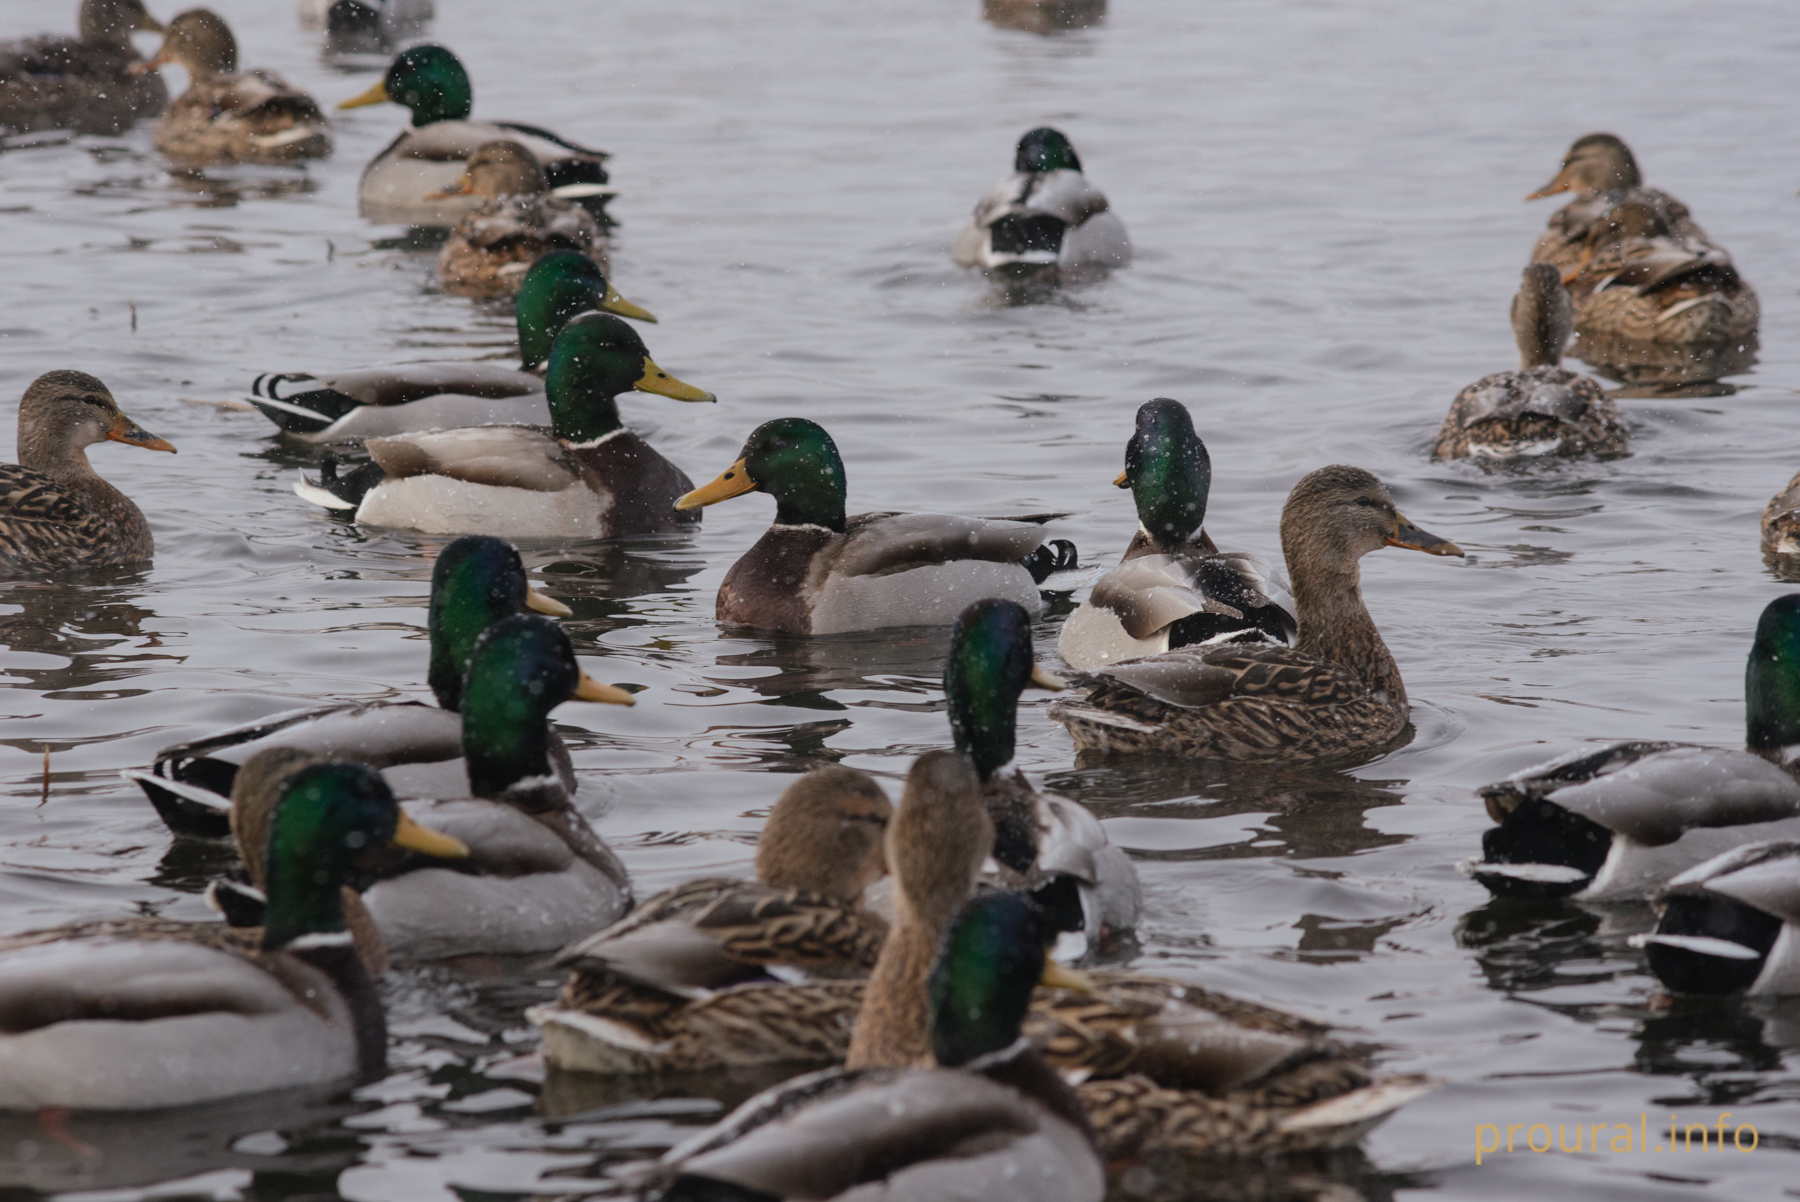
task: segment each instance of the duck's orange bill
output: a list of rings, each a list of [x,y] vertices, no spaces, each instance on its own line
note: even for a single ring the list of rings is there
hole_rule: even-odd
[[[714,480],[703,486],[686,493],[674,503],[677,510],[688,510],[708,506],[754,490],[758,483],[748,473],[744,460],[740,459]]]
[[[469,175],[465,172],[455,183],[441,190],[427,194],[426,199],[445,199],[472,194],[472,185]]]
[[[467,859],[470,854],[468,847],[459,840],[435,830],[422,826],[402,811],[395,831],[390,841],[394,846],[445,859]]]
[[[1386,537],[1384,545],[1415,550],[1434,555],[1463,556],[1464,552],[1454,543],[1423,530],[1412,523],[1402,515],[1398,515],[1398,525],[1394,533]]]
[[[1572,190],[1572,184],[1567,180],[1566,168],[1547,184],[1524,197],[1527,201],[1545,198]]]
[[[144,75],[154,72],[164,65],[170,64],[175,61],[166,44],[155,56],[148,60],[132,64],[127,69],[128,73],[134,75]]]
[[[578,683],[573,695],[575,699],[586,701],[631,706],[635,705],[635,700],[631,693],[623,689],[596,681],[582,671]]]
[[[121,414],[106,435],[107,439],[154,450],[175,453],[177,449],[173,444],[144,430]]]
[[[391,99],[388,93],[383,78],[366,91],[357,96],[339,103],[336,108],[345,109],[363,107],[386,102]]]

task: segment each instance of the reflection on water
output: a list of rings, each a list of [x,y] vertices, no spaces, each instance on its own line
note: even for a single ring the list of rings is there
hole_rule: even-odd
[[[141,641],[137,653],[121,654],[119,645],[143,638],[140,626],[153,612],[134,603],[149,573],[141,567],[92,569],[51,584],[16,583],[0,587],[0,646],[17,653],[6,666],[8,674],[40,696],[64,697],[83,689],[84,699],[133,695],[141,690],[111,690],[94,688],[136,680],[144,673],[147,659],[175,660],[154,635]]]

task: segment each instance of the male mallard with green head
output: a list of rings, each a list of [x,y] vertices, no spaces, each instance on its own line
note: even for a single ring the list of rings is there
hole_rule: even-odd
[[[1139,407],[1133,436],[1126,445],[1126,465],[1113,484],[1131,489],[1141,524],[1118,565],[1095,583],[1088,600],[1065,621],[1058,642],[1058,652],[1071,667],[1088,670],[1127,658],[1158,653],[1236,630],[1258,629],[1284,642],[1294,634],[1294,618],[1282,603],[1287,591],[1259,558],[1243,553],[1221,554],[1203,527],[1211,481],[1211,460],[1185,405],[1160,397]]]
[[[1755,335],[1760,315],[1759,298],[1734,268],[1730,256],[1691,219],[1687,207],[1660,190],[1645,187],[1632,151],[1615,135],[1595,132],[1573,143],[1555,177],[1526,200],[1573,192],[1576,198],[1551,217],[1530,258],[1556,266],[1574,301],[1574,328],[1585,339],[1621,339],[1633,342],[1684,345],[1739,343]]]
[[[457,295],[482,298],[516,294],[530,265],[548,252],[558,250],[592,254],[600,230],[592,215],[575,203],[549,195],[545,173],[534,155],[517,141],[501,140],[482,144],[468,160],[461,178],[444,195],[474,195],[483,201],[457,223],[439,254],[436,268],[447,291]]]
[[[249,400],[287,435],[313,443],[357,442],[366,438],[437,429],[508,423],[550,424],[542,374],[554,340],[572,318],[588,311],[603,311],[655,324],[655,316],[618,294],[593,258],[575,251],[558,249],[542,256],[526,271],[514,306],[522,365],[516,369],[478,361],[408,364],[317,375],[301,372],[263,374],[255,380]],[[301,391],[281,395],[283,386],[301,384]]]
[[[236,40],[222,18],[206,9],[183,11],[169,23],[162,48],[153,59],[132,69],[147,72],[172,62],[189,70],[190,84],[159,119],[153,138],[158,149],[187,167],[235,163],[286,164],[330,155],[331,145],[326,118],[314,99],[263,69],[239,72]]]
[[[502,139],[523,143],[540,162],[553,195],[582,201],[597,217],[615,189],[608,186],[604,152],[581,147],[539,127],[508,122],[470,121],[474,93],[466,69],[452,52],[441,46],[427,44],[407,49],[396,57],[381,80],[361,95],[340,103],[338,108],[352,108],[392,101],[410,110],[412,123],[364,169],[359,186],[359,205],[362,215],[373,222],[450,227],[479,205],[479,198],[445,194],[457,184],[467,161],[481,145]]]
[[[1432,453],[1436,459],[1464,458],[1509,459],[1540,455],[1622,455],[1628,446],[1628,431],[1616,405],[1592,379],[1559,367],[1562,353],[1574,331],[1574,308],[1556,266],[1535,262],[1524,269],[1520,289],[1511,302],[1511,320],[1520,356],[1519,369],[1491,374],[1468,386],[1456,397],[1440,429]]]
[[[70,129],[79,133],[116,135],[138,120],[161,112],[168,100],[167,88],[158,76],[132,73],[131,67],[141,61],[129,38],[134,31],[161,32],[162,26],[148,12],[142,0],[81,0],[77,38],[49,34],[0,44],[0,133],[14,134],[53,129]]]
[[[451,859],[467,854],[461,843],[407,819],[378,775],[363,765],[321,762],[289,775],[268,827],[263,861],[266,891],[265,924],[258,930],[148,918],[100,920],[0,939],[0,1009],[9,1019],[0,1033],[0,1108],[136,1110],[186,1105],[286,1087],[321,1085],[374,1077],[385,1067],[386,1029],[379,995],[345,925],[342,886],[357,879],[381,849],[391,846]]]
[[[750,434],[736,462],[714,481],[679,498],[677,509],[693,510],[753,491],[771,494],[777,503],[774,525],[729,569],[717,595],[716,617],[722,622],[789,634],[830,634],[905,626],[950,624],[970,602],[989,595],[1012,599],[1035,613],[1043,608],[1037,586],[1053,567],[1072,566],[1074,548],[1064,541],[1051,548],[1035,522],[884,512],[845,516],[846,480],[843,463],[832,437],[817,423],[797,417],[765,422]]]
[[[1068,138],[1058,130],[1042,127],[1024,133],[1016,147],[1014,171],[977,202],[971,222],[957,235],[952,258],[963,267],[995,268],[1016,265],[1056,266],[1071,270],[1124,266],[1131,260],[1131,243],[1122,222],[1110,209],[1107,199],[1083,174],[1081,162]]]
[[[1441,555],[1463,555],[1455,544],[1419,529],[1399,514],[1385,486],[1372,474],[1354,467],[1332,466],[1313,471],[1296,485],[1284,506],[1281,523],[1283,550],[1293,589],[1298,633],[1294,647],[1251,642],[1238,635],[1123,663],[1073,678],[1088,696],[1052,703],[1048,715],[1068,728],[1079,748],[1243,761],[1306,760],[1374,752],[1402,733],[1408,718],[1408,700],[1400,672],[1361,600],[1359,559],[1386,545]]]
[[[0,467],[0,572],[16,577],[38,577],[66,570],[112,566],[150,560],[154,552],[154,537],[140,508],[92,469],[85,448],[107,440],[173,453],[176,447],[142,429],[123,414],[104,383],[85,373],[61,370],[40,375],[27,389],[18,408],[18,464]]]
[[[652,361],[641,338],[618,317],[590,312],[572,320],[554,342],[545,378],[551,428],[520,425],[482,426],[371,438],[365,445],[383,477],[298,482],[295,492],[318,505],[353,514],[358,523],[444,534],[483,532],[504,536],[583,541],[674,531],[697,522],[700,515],[678,511],[693,482],[621,422],[616,398],[633,390],[690,402],[711,402],[717,398],[668,374]]]

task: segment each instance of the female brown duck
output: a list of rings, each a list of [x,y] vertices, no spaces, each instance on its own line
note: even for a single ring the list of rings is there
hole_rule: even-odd
[[[460,180],[441,196],[477,195],[482,204],[459,221],[438,256],[438,271],[447,291],[457,295],[486,298],[516,295],[531,264],[550,251],[563,250],[593,254],[600,227],[582,206],[550,195],[545,172],[529,149],[516,141],[502,140],[482,144],[470,158]],[[603,250],[596,257],[604,268]]]
[[[86,134],[117,134],[140,118],[155,115],[168,103],[168,91],[158,76],[133,74],[130,69],[139,59],[129,40],[132,31],[159,31],[163,28],[146,10],[142,0],[83,0],[78,14],[79,37],[48,35],[0,44],[0,132],[19,133],[51,129],[69,129]]]
[[[98,567],[149,560],[155,551],[151,530],[138,505],[92,470],[85,452],[90,445],[109,440],[173,453],[175,446],[141,429],[122,413],[104,383],[85,373],[64,370],[46,373],[31,384],[20,403],[18,434],[19,464],[0,467],[0,570],[12,576],[34,576],[66,569]]]
[[[1079,748],[1166,754],[1240,761],[1305,760],[1372,751],[1399,735],[1408,718],[1408,697],[1396,665],[1360,596],[1359,559],[1382,546],[1397,546],[1438,555],[1463,555],[1456,545],[1417,528],[1399,514],[1385,486],[1371,473],[1355,467],[1331,466],[1310,473],[1297,484],[1285,504],[1281,522],[1282,543],[1294,594],[1299,636],[1293,648],[1252,641],[1257,633],[1186,647],[1074,677],[1072,683],[1089,689],[1085,699],[1053,702],[1047,716],[1067,726]]]

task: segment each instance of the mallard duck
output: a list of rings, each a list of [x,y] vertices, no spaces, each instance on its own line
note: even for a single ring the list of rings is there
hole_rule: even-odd
[[[528,610],[567,618],[569,608],[531,588],[517,550],[499,539],[471,536],[452,541],[434,562],[427,616],[429,659],[427,679],[440,709],[409,701],[322,706],[288,711],[159,750],[151,772],[126,771],[125,777],[138,782],[174,833],[216,839],[229,834],[235,778],[241,765],[267,747],[304,749],[317,757],[352,758],[391,772],[390,781],[408,798],[440,776],[436,789],[453,793],[468,786],[459,769],[462,746],[461,697],[469,662],[480,636],[500,619]],[[551,731],[550,753],[562,786],[571,793],[577,788],[566,749]]]
[[[980,780],[982,798],[996,829],[991,851],[1000,884],[1032,892],[1057,928],[1079,936],[1077,946],[1063,949],[1074,956],[1111,943],[1115,937],[1135,927],[1141,906],[1141,889],[1135,868],[1122,849],[1112,844],[1093,813],[1072,801],[1040,793],[1014,762],[1017,703],[1027,685],[1059,691],[1063,683],[1036,665],[1033,654],[1030,616],[1012,601],[989,599],[970,604],[954,625],[943,681],[955,750],[968,757]]]
[[[1385,486],[1369,471],[1341,465],[1319,469],[1301,478],[1284,505],[1281,522],[1282,545],[1296,604],[1298,639],[1293,647],[1250,641],[1242,634],[1113,665],[1072,679],[1087,690],[1086,698],[1053,702],[1047,715],[1066,726],[1081,749],[1152,753],[1241,761],[1294,761],[1368,753],[1398,737],[1409,718],[1407,695],[1399,671],[1362,602],[1358,560],[1381,546],[1396,546],[1438,555],[1463,555],[1455,544],[1419,529],[1399,514]]]
[[[379,54],[390,55],[405,42],[419,35],[434,16],[432,0],[327,0],[313,4],[317,12],[308,14],[303,11],[303,25],[326,32],[325,50],[328,57],[337,58]]]
[[[447,292],[482,299],[516,294],[531,263],[552,249],[591,253],[600,230],[592,215],[575,203],[550,196],[544,172],[532,152],[516,141],[502,140],[482,144],[468,159],[462,177],[441,195],[474,195],[483,202],[460,219],[440,251],[436,267]]]
[[[1755,334],[1761,312],[1756,294],[1737,272],[1729,256],[1690,218],[1688,208],[1662,191],[1645,187],[1632,151],[1615,135],[1595,132],[1575,141],[1553,181],[1527,196],[1527,201],[1573,191],[1575,199],[1554,215],[1531,253],[1532,262],[1550,262],[1560,271],[1574,301],[1574,328],[1585,339],[1624,339],[1636,342],[1686,345],[1742,342]]]
[[[381,777],[362,765],[324,762],[303,768],[288,777],[265,842],[266,922],[260,930],[147,918],[94,921],[0,939],[0,1011],[9,1017],[0,1033],[0,1109],[146,1109],[184,1105],[286,1087],[317,1085],[377,1075],[385,1065],[386,1029],[379,996],[346,928],[341,890],[379,849],[389,845],[447,859],[467,854],[463,845],[404,816]]]
[[[868,1067],[810,1073],[755,1096],[719,1123],[670,1150],[650,1172],[663,1198],[847,1199],[852,1198],[981,1198],[991,1202],[1099,1202],[1105,1192],[1104,1174],[1088,1123],[1072,1091],[1019,1032],[1035,983],[1055,967],[1044,954],[1036,912],[1018,897],[998,892],[969,902],[940,948],[931,947],[929,1067]]]
[[[1655,932],[1631,937],[1630,944],[1646,949],[1647,962],[1663,986],[1676,993],[1710,994],[1786,995],[1800,993],[1800,842],[1791,839],[1753,843],[1724,852],[1674,877],[1656,902],[1661,912]]]
[[[543,1032],[545,1058],[557,1068],[606,1074],[705,1071],[746,1064],[840,1059],[859,993],[829,982],[804,990],[758,988],[775,980],[860,975],[873,966],[887,927],[861,905],[863,889],[886,870],[882,840],[892,810],[880,787],[864,773],[836,765],[809,772],[790,786],[772,809],[758,843],[755,882],[716,878],[697,879],[658,895],[612,926],[565,949],[557,958],[572,974],[558,1001],[526,1012]]]
[[[1559,367],[1563,349],[1574,332],[1573,306],[1555,265],[1535,262],[1523,269],[1521,287],[1511,303],[1511,322],[1521,357],[1518,370],[1491,373],[1460,391],[1441,427],[1431,454],[1438,459],[1470,457],[1508,459],[1539,455],[1624,454],[1629,434],[1615,402],[1604,395],[1596,381]]]
[[[789,634],[829,634],[904,626],[949,624],[973,600],[989,596],[1009,598],[1037,613],[1044,607],[1037,586],[1055,568],[1073,566],[1074,547],[1061,539],[1052,547],[1036,522],[885,512],[845,516],[846,480],[842,460],[830,435],[810,419],[782,418],[764,423],[751,433],[735,463],[710,483],[679,498],[676,509],[693,510],[753,491],[769,492],[777,503],[774,525],[730,568],[716,596],[718,621]]]
[[[223,19],[205,8],[182,12],[169,23],[162,48],[154,58],[131,69],[143,73],[172,62],[187,68],[191,76],[189,88],[172,102],[155,127],[154,142],[159,150],[188,167],[236,163],[280,165],[327,156],[332,149],[326,118],[315,101],[269,71],[237,71],[237,42]]]
[[[1126,465],[1113,484],[1132,490],[1141,524],[1118,565],[1094,584],[1089,599],[1064,621],[1057,652],[1073,668],[1088,670],[1127,658],[1156,654],[1234,630],[1258,629],[1285,643],[1296,629],[1285,590],[1259,558],[1243,553],[1222,554],[1202,528],[1211,480],[1211,461],[1184,405],[1161,397],[1139,407],[1135,432],[1126,447]]]
[[[426,430],[501,423],[550,424],[541,372],[555,338],[572,317],[595,309],[655,324],[655,316],[621,296],[589,255],[562,249],[545,254],[525,273],[515,305],[522,364],[516,369],[483,362],[465,361],[400,365],[322,375],[307,373],[268,373],[258,376],[247,399],[291,437],[314,443],[356,442],[365,438]],[[303,387],[283,397],[280,390],[293,383]]]
[[[1800,753],[1800,593],[1770,601],[1759,618],[1745,673],[1746,740],[1744,750],[1657,741],[1630,741],[1563,757],[1478,789],[1496,826],[1483,834],[1483,858],[1465,862],[1461,868],[1499,896],[1573,897],[1589,900],[1641,900],[1682,872],[1733,847],[1765,839],[1800,837],[1800,783],[1793,768]]]
[[[692,481],[622,423],[615,398],[634,389],[688,402],[712,402],[717,398],[666,373],[651,360],[642,339],[618,317],[591,312],[571,320],[553,345],[545,381],[551,426],[499,425],[440,430],[367,439],[366,450],[384,475],[297,482],[296,494],[323,507],[353,513],[357,523],[445,534],[487,532],[509,536],[584,541],[672,531],[697,523],[700,515],[677,512],[677,499],[691,495]]]
[[[1037,33],[1051,33],[1086,28],[1100,23],[1106,18],[1107,0],[983,0],[983,14],[986,20],[998,27]]]
[[[77,38],[49,34],[0,44],[0,132],[15,133],[67,128],[83,134],[118,134],[137,120],[161,113],[169,98],[161,77],[132,73],[130,69],[140,59],[129,39],[133,31],[161,32],[162,26],[148,13],[142,0],[81,0]]]
[[[1053,265],[1072,270],[1123,266],[1131,260],[1131,243],[1122,222],[1110,209],[1106,197],[1087,180],[1072,144],[1060,131],[1047,127],[1030,130],[1021,137],[1016,150],[1013,174],[1002,180],[977,203],[971,222],[957,234],[952,258],[963,267],[995,268],[1013,265]]]
[[[521,142],[538,158],[554,195],[579,200],[599,217],[603,204],[614,193],[603,165],[607,155],[575,144],[539,127],[508,122],[471,121],[473,90],[465,68],[451,51],[435,44],[411,47],[396,57],[381,82],[337,107],[352,108],[392,101],[411,110],[411,124],[364,169],[359,186],[360,213],[370,221],[421,226],[452,226],[480,203],[478,198],[441,195],[456,184],[467,160],[481,145],[501,139]]]
[[[1766,506],[1761,519],[1761,547],[1765,555],[1800,555],[1800,473],[1796,473],[1783,490],[1772,498]]]
[[[106,386],[93,375],[61,369],[39,376],[27,389],[20,403],[17,441],[20,464],[0,466],[0,571],[15,577],[34,577],[61,571],[142,562],[153,558],[154,539],[147,521],[135,502],[92,470],[85,448],[107,440],[173,453],[175,446],[143,430],[122,413]]]

